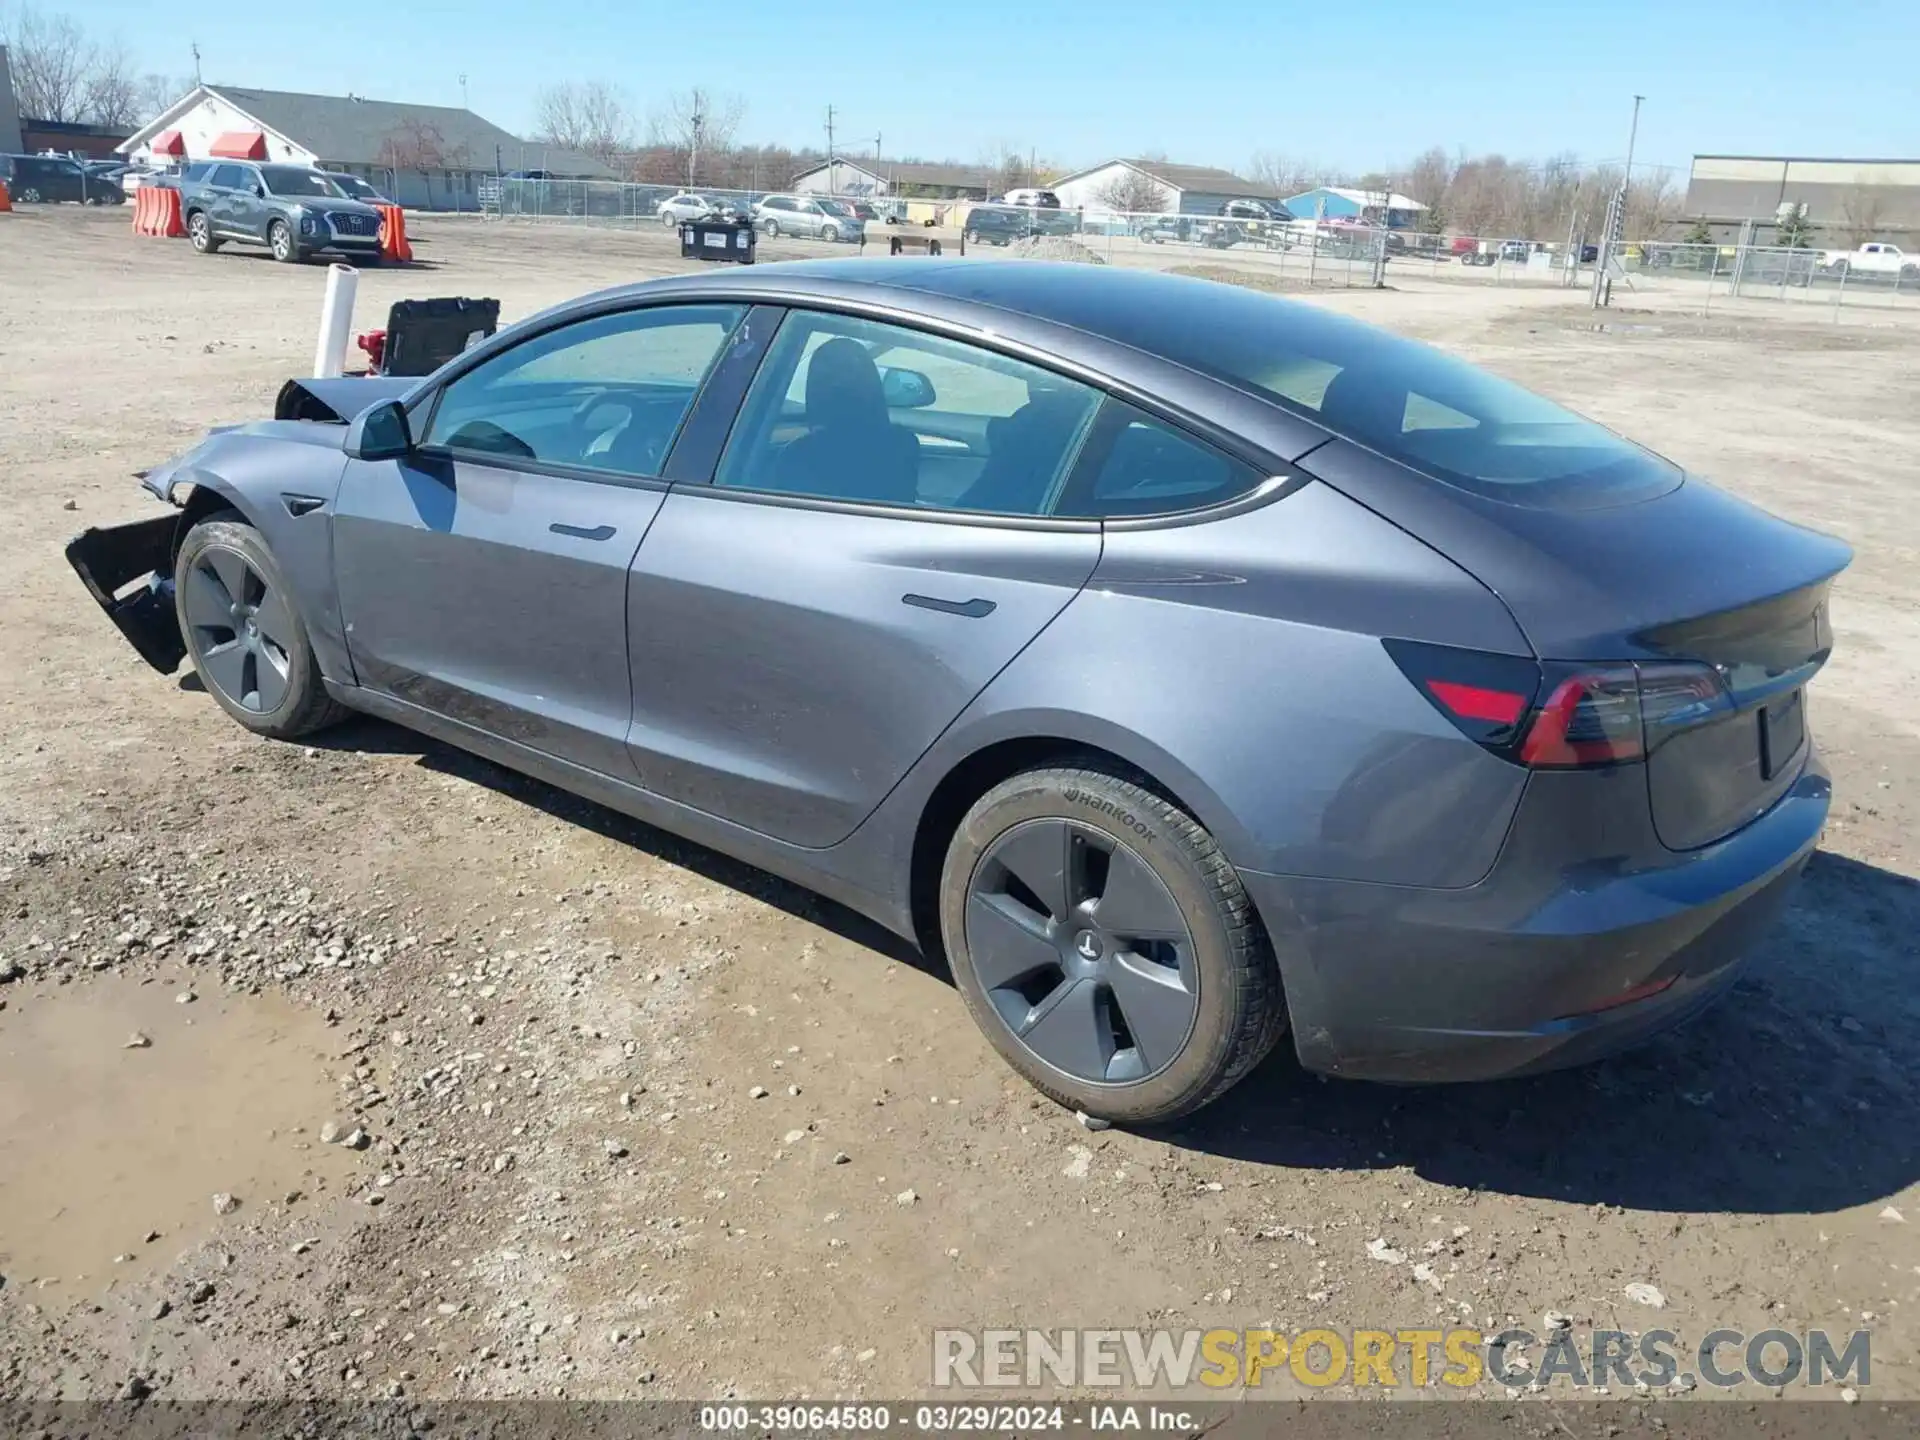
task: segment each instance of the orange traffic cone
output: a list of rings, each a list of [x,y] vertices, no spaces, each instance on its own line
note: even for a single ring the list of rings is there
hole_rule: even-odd
[[[401,206],[383,204],[378,207],[381,214],[380,238],[382,255],[387,259],[410,263],[413,256],[405,231],[404,212]]]

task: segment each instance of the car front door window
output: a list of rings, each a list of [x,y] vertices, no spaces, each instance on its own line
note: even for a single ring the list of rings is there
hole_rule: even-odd
[[[1098,391],[1032,365],[961,342],[854,317],[796,312],[783,324],[753,385],[715,477],[715,485],[826,499],[971,512],[1035,516],[1049,513],[1098,407]]]
[[[656,476],[702,383],[746,310],[739,305],[685,305],[605,314],[537,336],[485,361],[448,384],[435,407],[424,441],[426,448],[498,462],[512,459],[633,476]]]

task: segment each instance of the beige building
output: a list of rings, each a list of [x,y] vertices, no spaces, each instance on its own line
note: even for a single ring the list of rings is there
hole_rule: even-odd
[[[1920,159],[1901,160],[1699,155],[1693,159],[1686,204],[1687,217],[1702,217],[1717,226],[1734,226],[1749,220],[1771,225],[1788,205],[1805,205],[1810,222],[1828,232],[1850,232],[1862,240],[1920,232]]]

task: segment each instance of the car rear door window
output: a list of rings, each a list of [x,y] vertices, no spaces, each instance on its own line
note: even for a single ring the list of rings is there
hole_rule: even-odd
[[[447,384],[435,407],[424,444],[458,455],[526,460],[634,476],[657,476],[688,409],[747,307],[735,305],[681,305],[618,312],[593,317],[538,335],[477,365]]]
[[[1223,503],[1253,489],[1262,478],[1260,472],[1169,424],[1120,401],[1109,400],[1085,455],[1055,512],[1063,517],[1118,518],[1171,514]]]
[[[224,189],[240,189],[246,181],[247,177],[240,167],[233,165],[218,165],[213,167],[206,183],[213,188]]]
[[[979,513],[1037,516],[1049,513],[1098,409],[1098,391],[1019,360],[955,340],[853,317],[796,311],[782,324],[747,398],[714,478],[718,486],[855,502]]]

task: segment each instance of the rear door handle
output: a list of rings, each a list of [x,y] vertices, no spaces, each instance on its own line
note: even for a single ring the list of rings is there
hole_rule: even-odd
[[[969,618],[983,618],[991,614],[996,608],[996,603],[981,597],[960,601],[909,593],[902,597],[905,604],[938,612]]]
[[[616,532],[616,527],[605,524],[589,528],[554,522],[548,527],[552,533],[592,541],[602,541],[612,538]]]

